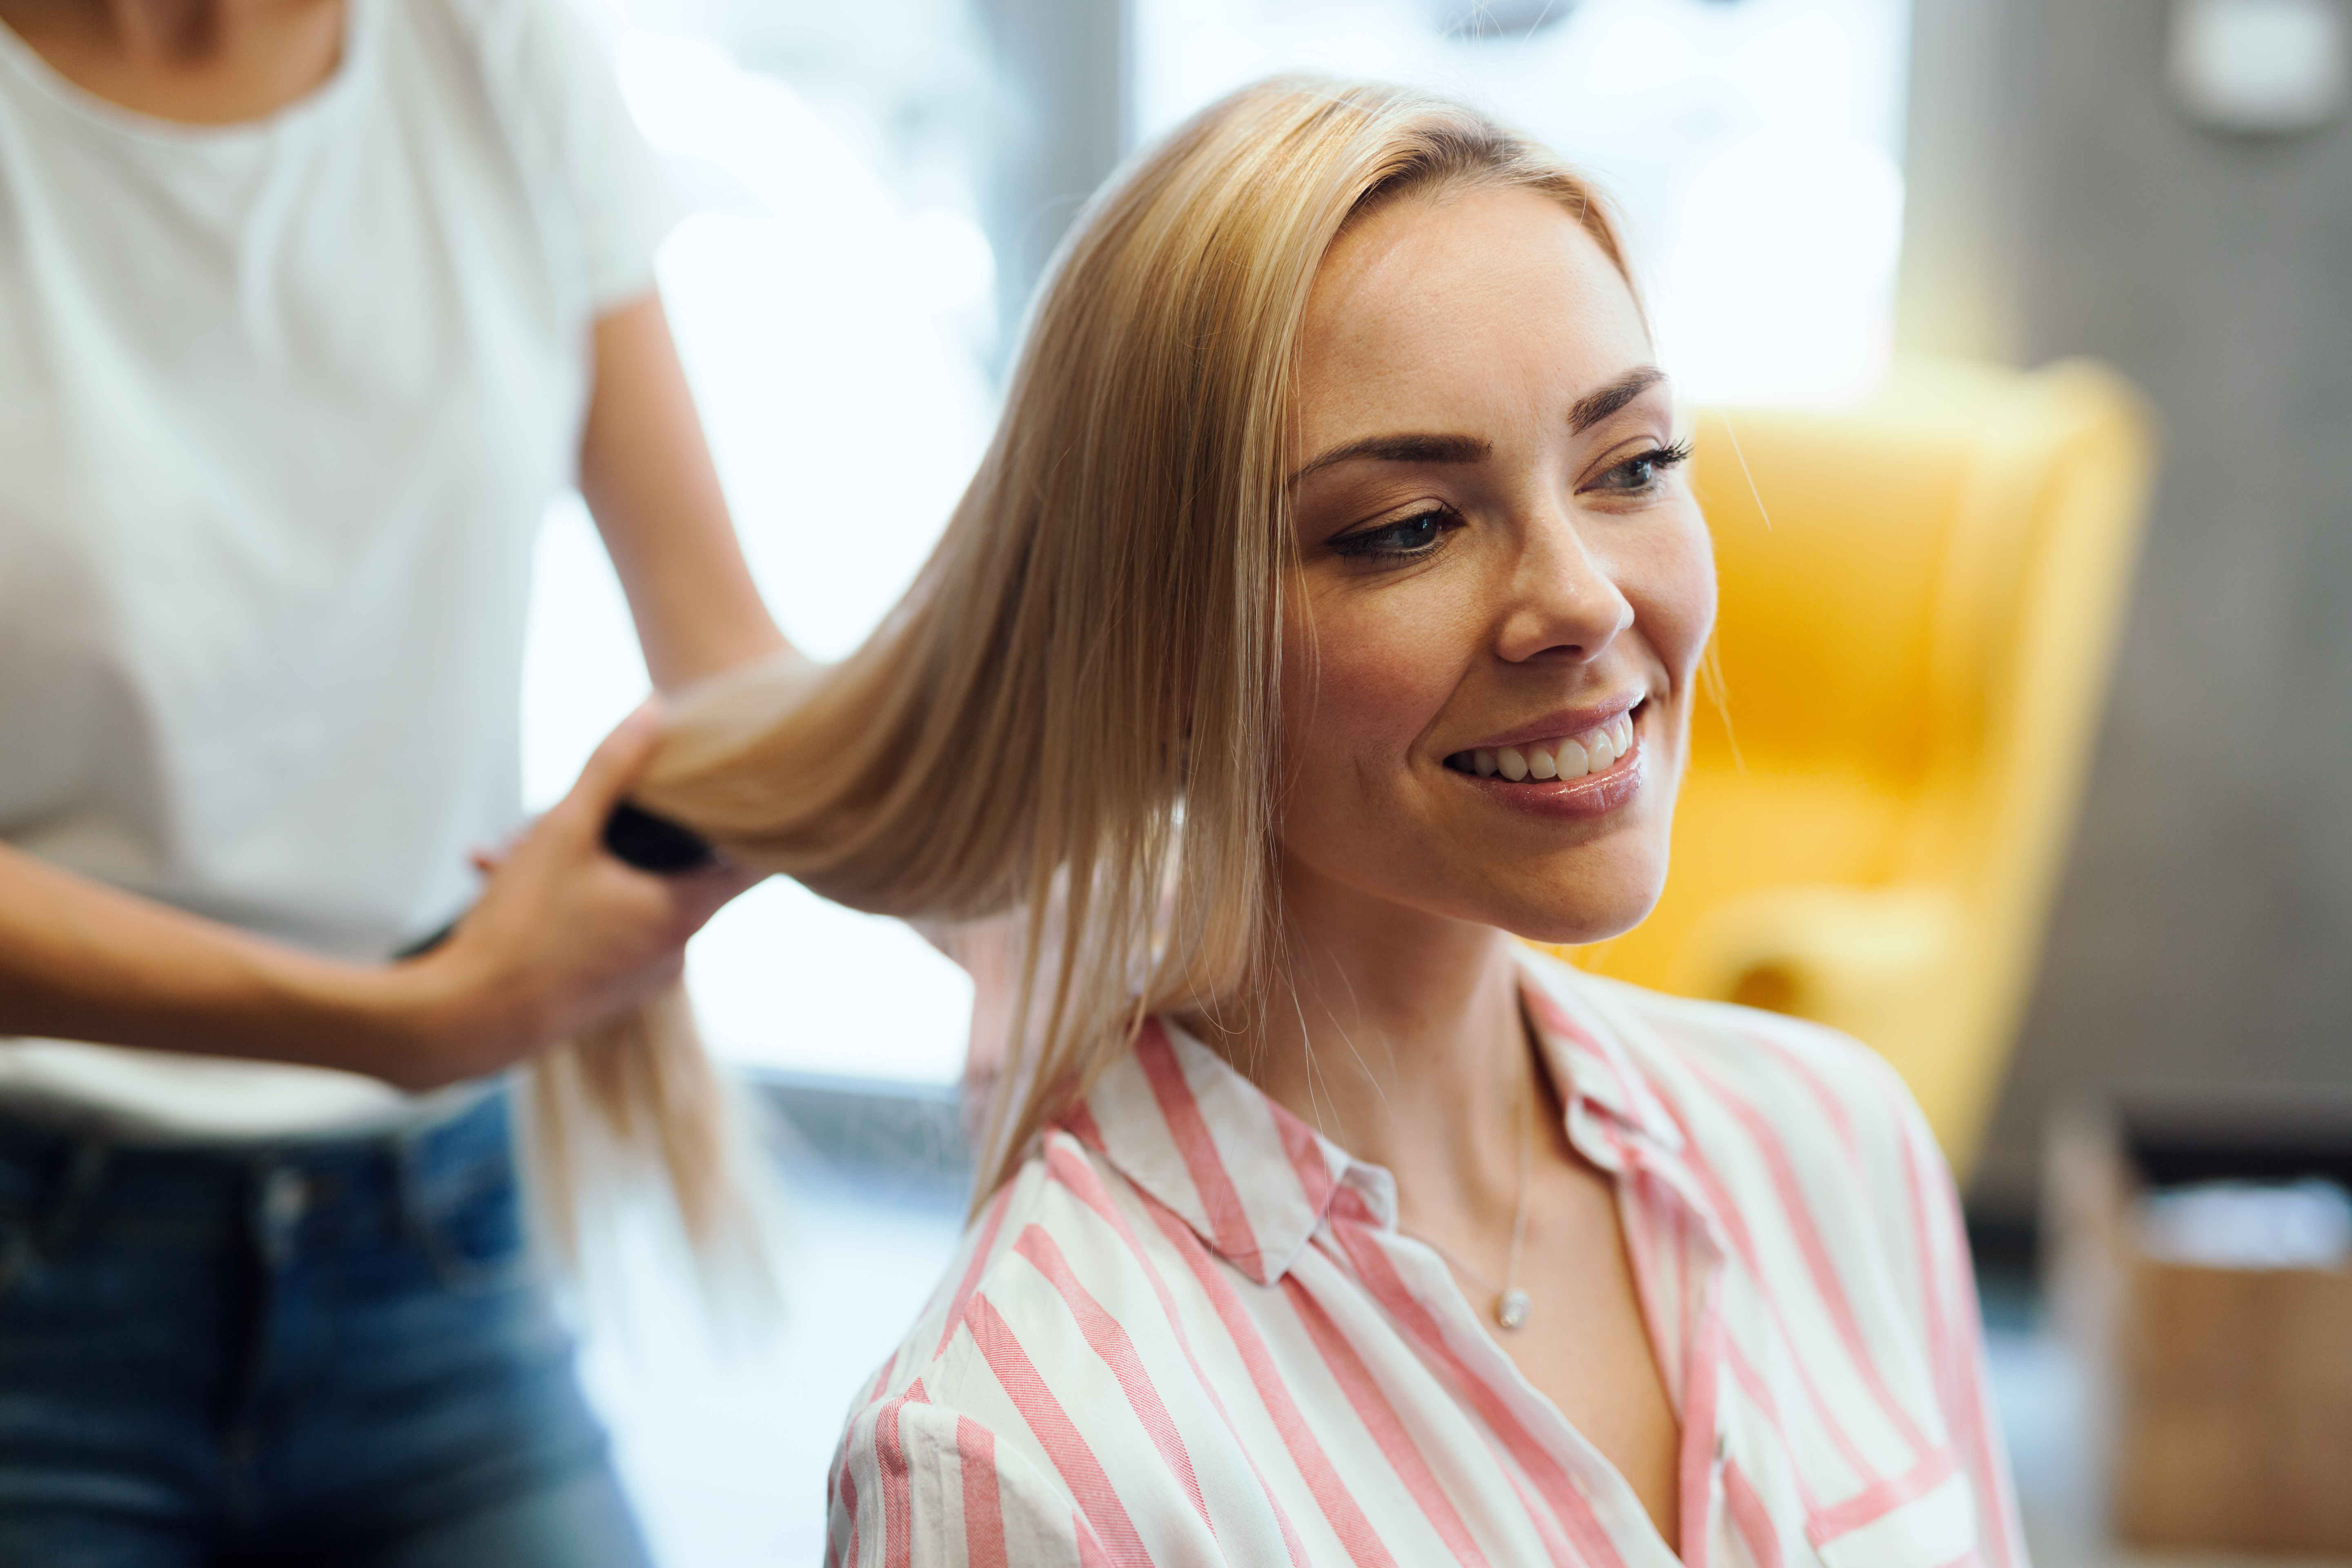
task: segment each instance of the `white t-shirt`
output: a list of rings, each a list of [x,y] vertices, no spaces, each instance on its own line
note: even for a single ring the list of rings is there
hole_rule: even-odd
[[[573,474],[598,315],[653,287],[653,253],[675,215],[657,166],[626,115],[606,60],[566,0],[352,0],[337,72],[312,96],[264,121],[214,130],[134,116],[74,87],[0,27],[0,840],[110,884],[324,953],[373,961],[449,919],[476,891],[467,849],[499,843],[519,825],[519,675],[534,531],[546,502]],[[397,1091],[352,1074],[77,1044],[0,1042],[0,1098],[57,1100],[168,1131],[245,1135],[314,1130],[397,1112]]]

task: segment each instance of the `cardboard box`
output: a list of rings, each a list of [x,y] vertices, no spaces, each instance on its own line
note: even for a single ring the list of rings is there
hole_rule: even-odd
[[[2053,1121],[2044,1183],[2046,1280],[2058,1327],[2084,1362],[2116,1534],[2136,1546],[2352,1553],[2352,1268],[2240,1268],[2189,1266],[2150,1256],[2140,1244],[2139,1201],[2147,1190],[2222,1180],[2284,1182],[2318,1174],[2352,1187],[2352,1097],[2178,1091],[2063,1110]]]

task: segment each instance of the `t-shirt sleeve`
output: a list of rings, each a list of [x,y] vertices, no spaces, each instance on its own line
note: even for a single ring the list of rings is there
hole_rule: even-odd
[[[599,316],[653,288],[655,252],[680,216],[680,206],[658,159],[630,115],[606,48],[571,0],[482,0],[485,64],[494,88],[510,100],[508,110],[529,175],[551,187],[536,195],[561,211],[591,312]]]
[[[1072,1568],[1108,1560],[1074,1500],[990,1428],[969,1416],[926,1402],[919,1380],[904,1394],[872,1405],[854,1416],[845,1433],[829,1478],[827,1562],[855,1568],[905,1563],[912,1568],[977,1568],[988,1564],[1021,1564],[1024,1568]]]

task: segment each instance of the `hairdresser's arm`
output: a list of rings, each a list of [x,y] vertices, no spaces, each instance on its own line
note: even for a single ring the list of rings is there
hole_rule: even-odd
[[[0,845],[0,1034],[53,1037],[347,1068],[417,1090],[489,1073],[604,1020],[667,984],[681,970],[684,941],[749,879],[730,870],[663,878],[634,870],[601,849],[601,824],[653,743],[656,724],[649,710],[617,729],[591,760],[574,788],[497,867],[481,899],[444,946],[404,964],[364,965],[323,959],[108,888]]]
[[[624,586],[654,684],[665,691],[787,647],[761,600],[745,563],[657,293],[650,293],[602,317],[594,331],[594,386],[583,431],[580,485]]]

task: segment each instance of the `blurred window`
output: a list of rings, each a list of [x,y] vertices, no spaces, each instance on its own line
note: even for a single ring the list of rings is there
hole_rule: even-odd
[[[1685,396],[1706,402],[1839,403],[1866,392],[1880,377],[1887,355],[1902,200],[1901,153],[1909,0],[1135,0],[1136,132],[1149,140],[1230,87],[1277,70],[1297,69],[1414,82],[1465,98],[1513,123],[1601,178],[1624,216],[1665,360]]]
[[[747,554],[763,594],[789,637],[820,659],[852,651],[898,597],[928,552],[979,458],[993,420],[997,320],[993,258],[979,221],[992,111],[989,55],[971,0],[869,0],[856,6],[782,5],[764,0],[580,0],[608,37],[627,101],[689,209],[657,262],[667,307]],[[725,910],[690,948],[689,979],[713,1052],[735,1061],[857,1077],[942,1081],[959,1073],[971,992],[961,972],[901,924],[843,910],[775,879]],[[541,539],[524,691],[524,789],[534,810],[561,796],[593,743],[641,698],[647,683],[621,593],[577,497],[553,507]]]

